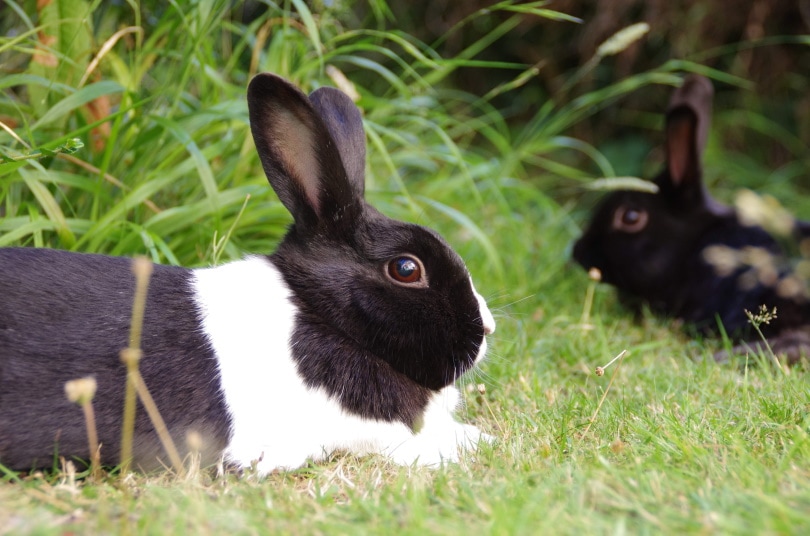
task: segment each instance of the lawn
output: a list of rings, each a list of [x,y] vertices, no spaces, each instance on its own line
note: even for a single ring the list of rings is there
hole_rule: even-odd
[[[663,102],[686,70],[711,75],[724,90],[706,157],[708,182],[727,201],[740,186],[769,192],[796,213],[807,216],[808,136],[801,122],[782,121],[785,95],[799,102],[807,86],[808,36],[765,36],[766,40],[670,57],[650,68],[606,79],[602,67],[647,36],[641,27],[613,42],[614,50],[570,69],[571,85],[550,96],[534,88],[536,66],[481,55],[526,20],[551,30],[576,23],[549,4],[507,2],[469,16],[461,26],[481,33],[453,54],[395,27],[389,6],[382,1],[262,4],[233,8],[225,1],[119,3],[70,0],[38,8],[35,2],[6,3],[0,40],[0,149],[0,246],[23,245],[122,255],[146,254],[158,263],[204,266],[272,250],[291,219],[267,184],[249,134],[244,88],[255,72],[274,71],[309,91],[325,84],[356,91],[364,117],[368,145],[367,198],[386,215],[437,228],[465,259],[479,291],[486,297],[498,323],[484,364],[460,382],[465,401],[459,415],[496,438],[457,464],[435,469],[395,466],[380,458],[336,455],[327,462],[262,478],[192,470],[189,476],[106,473],[96,481],[59,466],[47,474],[0,473],[0,534],[186,533],[617,534],[629,533],[800,534],[810,533],[810,386],[804,366],[781,371],[758,360],[716,364],[711,357],[723,341],[690,339],[676,322],[627,312],[607,285],[594,285],[570,259],[570,247],[598,195],[587,188],[595,178],[646,174],[659,165]],[[788,44],[799,50],[781,98],[752,100],[753,85],[737,72],[721,70],[708,59],[723,56],[731,65],[744,50]],[[465,91],[457,77],[475,69],[489,69],[494,85],[485,95]],[[647,111],[621,112],[632,98],[651,101]],[[53,155],[76,137],[85,145],[70,155]]]

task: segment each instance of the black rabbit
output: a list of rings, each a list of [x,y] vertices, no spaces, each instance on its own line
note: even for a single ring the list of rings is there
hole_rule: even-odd
[[[257,460],[259,472],[292,468],[336,450],[382,454],[400,463],[434,464],[458,459],[460,449],[474,449],[485,434],[452,418],[460,397],[452,383],[482,359],[495,322],[458,254],[433,230],[387,218],[364,201],[365,137],[360,112],[346,95],[333,88],[322,88],[307,96],[278,76],[261,73],[249,83],[248,100],[252,133],[268,180],[295,220],[273,255],[256,255],[218,267],[194,270],[155,265],[146,305],[140,370],[178,446],[192,430],[203,437],[203,464],[224,460],[242,468]],[[127,345],[134,284],[129,259],[34,248],[0,248],[0,465],[21,470],[51,465],[55,451],[67,457],[89,458],[81,409],[65,399],[65,381],[94,374],[98,387],[94,401],[103,463],[118,464],[125,372],[118,352]],[[161,446],[149,419],[141,410],[136,421],[133,463],[146,469],[160,466]]]
[[[776,238],[757,225],[743,224],[737,211],[712,199],[703,185],[701,157],[709,129],[713,90],[710,80],[691,74],[673,94],[666,115],[666,167],[654,180],[658,193],[629,190],[613,191],[600,203],[583,235],[575,244],[572,257],[586,269],[600,269],[602,281],[616,286],[623,301],[634,304],[646,303],[653,312],[681,319],[703,332],[717,333],[720,325],[736,341],[754,341],[747,312],[757,314],[762,306],[777,310],[776,318],[761,326],[777,352],[784,353],[792,361],[810,348],[810,337],[803,331],[810,321],[810,307],[799,281],[777,262],[785,253]],[[716,260],[725,252],[766,252],[771,259],[766,275],[742,263],[724,269]],[[795,240],[808,235],[808,224],[796,221],[788,232],[788,240]]]

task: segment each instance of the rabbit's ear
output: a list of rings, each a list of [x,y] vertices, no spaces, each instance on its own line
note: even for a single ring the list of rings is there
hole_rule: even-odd
[[[362,195],[364,191],[365,177],[365,158],[366,152],[365,135],[360,111],[350,98],[344,93],[336,88],[322,87],[311,93],[309,98],[313,106],[318,113],[328,129],[336,145],[348,177],[354,190]]]
[[[672,94],[667,111],[671,111],[680,106],[685,106],[693,110],[698,120],[696,139],[698,150],[701,154],[707,141],[711,120],[713,93],[713,87],[709,79],[702,76],[693,74],[686,77],[681,86]]]
[[[687,186],[700,180],[700,151],[697,144],[697,130],[698,118],[691,108],[684,106],[680,106],[668,112],[666,123],[666,151],[667,165],[671,186],[678,188]]]
[[[271,185],[298,225],[303,227],[326,226],[333,228],[343,222],[352,222],[358,210],[362,210],[363,190],[349,180],[341,158],[342,145],[336,145],[333,136],[306,95],[284,79],[265,72],[253,78],[248,86],[248,104],[252,135],[265,172]]]
[[[671,185],[676,188],[687,188],[692,185],[699,185],[701,177],[701,158],[707,139],[710,122],[713,89],[707,78],[693,75],[686,78],[682,86],[672,96],[667,113],[666,122],[666,146],[667,164]]]

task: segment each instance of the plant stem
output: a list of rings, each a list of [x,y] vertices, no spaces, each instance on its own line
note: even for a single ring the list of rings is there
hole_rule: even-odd
[[[121,351],[121,360],[126,365],[127,371],[122,429],[120,461],[122,474],[128,472],[132,457],[132,445],[133,441],[136,407],[136,388],[139,375],[138,366],[142,353],[140,347],[141,336],[148,286],[152,270],[151,261],[144,257],[135,257],[132,268],[135,276],[135,291],[130,331],[129,347]]]

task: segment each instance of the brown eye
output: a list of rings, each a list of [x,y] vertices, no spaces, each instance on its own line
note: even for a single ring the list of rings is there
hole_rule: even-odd
[[[614,213],[612,225],[614,229],[628,233],[635,233],[644,229],[648,221],[648,214],[646,210],[623,206],[620,206]]]
[[[387,274],[396,282],[408,285],[422,282],[423,278],[423,271],[421,263],[418,259],[408,256],[401,256],[389,261],[387,268]]]

